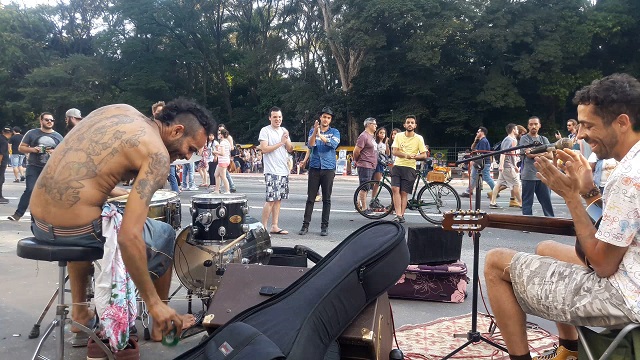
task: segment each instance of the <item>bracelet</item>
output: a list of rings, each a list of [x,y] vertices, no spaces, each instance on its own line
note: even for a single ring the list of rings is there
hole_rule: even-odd
[[[594,186],[590,191],[585,194],[581,194],[582,198],[586,200],[600,195],[600,192],[598,187],[594,185]]]

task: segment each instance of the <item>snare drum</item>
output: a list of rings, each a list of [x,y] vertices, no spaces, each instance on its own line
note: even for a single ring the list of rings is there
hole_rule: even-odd
[[[244,225],[246,215],[248,211],[246,196],[241,194],[200,194],[192,196],[191,201],[192,229],[194,239],[202,244],[216,244],[235,239],[248,231],[248,227]]]
[[[147,217],[156,220],[164,222],[171,225],[176,230],[181,228],[181,204],[179,196],[176,192],[161,189],[155,192],[151,200]],[[124,213],[125,207],[128,199],[112,201],[113,204]]]

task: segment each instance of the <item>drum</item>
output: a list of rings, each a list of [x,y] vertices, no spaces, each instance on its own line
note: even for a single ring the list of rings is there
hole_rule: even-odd
[[[204,245],[209,245],[222,244],[226,242],[237,238],[248,231],[248,227],[244,225],[246,215],[248,211],[246,196],[241,194],[198,194],[191,197],[192,233],[194,240]]]
[[[271,255],[271,244],[269,235],[260,222],[256,221],[246,225],[251,229],[242,239],[231,240],[226,243],[219,242],[218,244],[204,245],[193,237],[191,226],[185,227],[177,237],[174,252],[174,269],[181,283],[196,295],[210,296],[218,287],[227,265],[231,263],[252,263],[267,264]]]
[[[181,200],[176,192],[161,189],[155,192],[151,200],[147,217],[170,224],[176,230],[181,228]],[[112,201],[113,204],[124,213],[124,210],[128,199],[118,200]]]

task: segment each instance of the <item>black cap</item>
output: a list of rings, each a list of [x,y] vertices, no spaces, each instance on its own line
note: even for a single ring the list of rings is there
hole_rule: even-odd
[[[3,132],[7,133],[11,133],[12,131],[13,130],[9,127],[5,127],[3,130]]]
[[[331,108],[327,106],[321,110],[321,114],[326,114],[331,115],[332,119],[334,116],[334,114]]]

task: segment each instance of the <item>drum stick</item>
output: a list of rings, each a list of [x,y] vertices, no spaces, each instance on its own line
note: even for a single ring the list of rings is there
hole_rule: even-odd
[[[124,200],[128,198],[130,194],[125,194],[120,196],[109,198],[108,197],[107,202],[110,202]]]
[[[239,242],[243,240],[246,236],[246,232],[245,234],[243,234],[236,239],[231,242],[224,247],[218,250],[218,253],[225,253],[229,249],[234,246]]]

